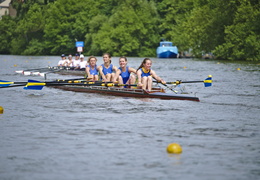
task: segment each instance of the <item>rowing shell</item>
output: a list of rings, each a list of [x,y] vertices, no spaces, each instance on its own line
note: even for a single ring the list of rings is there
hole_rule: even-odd
[[[64,86],[55,86],[54,88],[62,89],[62,90],[78,92],[91,93],[97,93],[106,95],[121,96],[126,97],[145,98],[155,98],[169,100],[181,100],[200,101],[198,97],[192,96],[185,94],[179,94],[167,93],[163,90],[165,89],[157,88],[153,88],[153,90],[149,92],[146,91],[141,89],[121,88],[113,87],[93,86],[75,86],[68,85]]]

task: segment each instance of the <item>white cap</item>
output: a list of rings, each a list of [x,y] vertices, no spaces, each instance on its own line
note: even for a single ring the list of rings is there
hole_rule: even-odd
[[[84,58],[84,55],[82,54],[81,53],[80,58]]]

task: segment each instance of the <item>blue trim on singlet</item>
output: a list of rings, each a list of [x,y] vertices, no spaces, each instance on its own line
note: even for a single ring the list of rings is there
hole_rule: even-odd
[[[130,77],[129,69],[128,71],[128,67],[127,65],[126,70],[127,71],[123,72],[121,67],[118,68],[121,70],[121,74],[120,74],[123,80],[124,85],[129,79]]]
[[[150,70],[148,73],[144,73],[142,67],[141,70],[142,72],[141,77],[144,77],[151,76],[150,72],[151,72],[151,68]]]
[[[91,65],[87,65],[87,68],[88,66],[90,70],[89,71],[91,75],[98,75],[97,64],[94,69],[94,70],[89,66]]]
[[[111,74],[113,71],[113,66],[114,65],[110,64],[109,68],[105,68],[104,64],[100,65],[102,66],[103,70],[102,70],[104,75],[109,74]]]

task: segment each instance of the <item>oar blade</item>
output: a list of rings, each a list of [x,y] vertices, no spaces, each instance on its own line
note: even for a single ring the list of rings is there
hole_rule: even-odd
[[[24,88],[26,90],[42,90],[43,86],[44,88],[45,83],[39,81],[33,80],[28,80],[28,82]]]
[[[23,75],[28,76],[32,75],[32,72],[28,71],[24,71],[23,74]]]
[[[26,86],[22,89],[29,90],[42,90],[43,88],[43,86],[34,85],[36,86],[28,85],[30,86]]]
[[[8,81],[0,80],[0,87],[5,87],[9,86],[13,84],[13,82]]]
[[[204,85],[205,87],[209,87],[212,86],[212,76],[210,75],[209,74],[208,79],[207,77],[204,81]]]
[[[22,70],[19,70],[15,71],[16,73],[21,74],[25,71]]]

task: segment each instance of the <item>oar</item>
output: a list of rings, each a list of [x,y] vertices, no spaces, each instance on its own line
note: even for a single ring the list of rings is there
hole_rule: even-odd
[[[15,84],[17,85],[4,86],[0,86],[0,89],[5,88],[10,88],[14,87],[25,86],[25,84]]]
[[[39,75],[43,77],[47,77],[46,76],[44,72],[50,72],[48,73],[53,72],[59,71],[65,68],[63,67],[58,66],[50,67],[50,66],[48,67],[35,69],[19,70],[14,72],[21,74],[22,74],[26,76],[35,75]]]
[[[24,89],[29,90],[40,90],[45,86],[64,86],[68,85],[75,86],[102,86],[109,87],[130,86],[137,86],[137,84],[122,84],[112,83],[108,83],[100,82],[102,83],[90,82],[72,83],[67,82],[69,83],[46,82],[42,82],[31,80],[30,79],[30,83],[29,81],[24,88]]]
[[[39,71],[45,69],[47,69],[45,70],[52,68],[50,67],[47,67],[43,68],[31,69],[23,70],[19,70],[14,72],[22,74],[25,72],[27,72],[27,74],[29,74],[28,71]]]
[[[178,80],[174,82],[166,82],[166,84],[175,84],[176,85],[184,83],[204,83],[205,88],[206,87],[208,87],[212,86],[212,76],[210,75],[209,74],[208,78],[207,78],[203,81],[184,81]],[[155,82],[157,82],[156,80]]]
[[[63,70],[67,70],[72,69],[70,67],[58,66],[54,66],[53,68],[52,66],[48,72],[44,72],[37,74],[40,76],[46,78],[44,79],[48,79],[46,77],[46,74],[53,73],[55,73]]]
[[[75,78],[73,79],[64,79],[66,80],[57,79],[54,81],[60,82],[64,82],[73,81],[77,81],[86,80],[86,78]],[[91,81],[90,80],[90,82],[91,82]]]
[[[49,69],[40,69],[42,70],[32,71],[25,71],[21,74],[26,75],[39,75],[43,76],[45,75],[40,75],[45,73],[48,72],[52,72],[55,70]]]
[[[46,72],[38,73],[39,76],[44,77],[45,81],[47,78],[47,74],[52,73],[58,72],[62,70],[63,69],[56,69],[58,70],[53,70]]]
[[[25,84],[29,82],[12,82],[8,81],[0,80],[0,87],[5,87],[10,86],[14,84],[27,85]]]
[[[138,86],[135,84],[131,85],[125,84],[121,84],[109,82],[104,82],[98,81],[100,82],[88,81],[78,81],[64,80],[64,82],[55,81],[45,82],[38,81],[34,80],[28,80],[28,82],[13,82],[0,80],[0,87],[17,87],[12,84],[18,84],[17,86],[25,86],[24,89],[31,90],[40,90],[45,86],[63,86],[67,85],[86,86],[104,86],[108,87],[117,86]]]
[[[60,83],[58,84],[65,83],[70,83],[68,84],[75,83],[87,83],[91,84],[100,83],[105,83],[101,81],[85,81],[84,82],[85,78],[78,78],[76,79],[68,79],[62,80],[58,79],[54,81],[50,81],[40,82],[42,81],[29,80],[26,82],[14,82],[2,80],[0,80],[0,87],[4,87],[13,85],[14,84],[20,84],[25,85],[29,82],[51,83]],[[113,83],[111,82],[106,82],[109,83]]]

